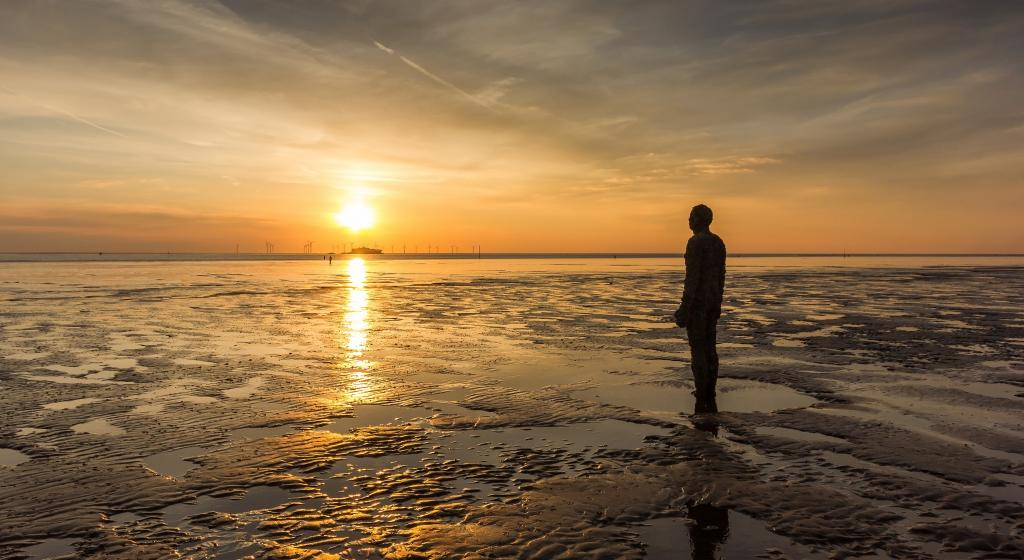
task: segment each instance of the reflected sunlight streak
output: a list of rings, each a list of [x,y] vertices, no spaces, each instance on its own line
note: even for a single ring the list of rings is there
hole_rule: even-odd
[[[352,369],[348,386],[341,400],[348,403],[362,401],[369,397],[377,386],[368,375],[368,370],[373,366],[372,362],[363,358],[363,354],[367,346],[368,334],[370,328],[369,313],[370,297],[365,285],[366,277],[366,265],[364,259],[354,258],[348,261],[346,271],[348,283],[347,299],[339,336],[339,345],[345,349],[345,359],[339,366]]]
[[[364,261],[360,258],[354,258],[348,262],[347,271],[349,283],[348,299],[344,318],[348,336],[345,346],[348,351],[349,362],[355,366],[365,349],[367,341],[367,332],[369,328],[368,316],[369,296],[365,286],[366,270]]]

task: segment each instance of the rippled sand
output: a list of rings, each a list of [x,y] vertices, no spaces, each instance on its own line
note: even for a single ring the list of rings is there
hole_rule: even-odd
[[[640,558],[820,558],[851,556],[907,558],[1021,558],[1024,552],[1024,281],[1021,268],[836,269],[732,267],[720,331],[722,371],[718,414],[694,414],[686,343],[667,320],[681,287],[680,263],[668,260],[617,260],[281,262],[0,264],[0,558],[61,556],[89,558],[245,557],[278,558]]]

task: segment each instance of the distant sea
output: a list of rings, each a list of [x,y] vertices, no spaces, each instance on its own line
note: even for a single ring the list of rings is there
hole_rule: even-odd
[[[911,268],[931,266],[1024,266],[1024,254],[798,254],[776,253],[740,253],[729,255],[730,266],[781,267],[906,267]],[[192,262],[215,261],[317,261],[326,259],[325,253],[156,253],[99,252],[93,253],[73,252],[53,253],[0,253],[0,263],[120,262]],[[597,260],[682,259],[682,253],[417,253],[384,253],[377,255],[358,255],[334,254],[334,260],[357,257],[367,260],[509,260]]]

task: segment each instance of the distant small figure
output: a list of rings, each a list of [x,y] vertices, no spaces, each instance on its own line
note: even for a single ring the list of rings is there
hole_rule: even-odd
[[[687,243],[685,257],[686,274],[681,304],[674,315],[677,326],[686,329],[691,351],[691,368],[694,376],[695,394],[699,400],[715,400],[719,363],[716,347],[716,334],[717,322],[720,317],[725,278],[726,249],[723,241],[708,229],[713,220],[712,209],[701,204],[692,208],[689,218],[689,226],[694,234]]]
[[[333,263],[333,255],[328,255],[329,265],[332,265]]]

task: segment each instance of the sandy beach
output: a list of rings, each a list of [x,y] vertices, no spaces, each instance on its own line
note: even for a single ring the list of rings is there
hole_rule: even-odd
[[[565,259],[399,260],[346,258],[334,261],[0,263],[0,558],[560,558],[1024,558],[1024,275],[1019,263],[880,261],[751,260],[731,262],[719,339],[722,368],[717,413],[695,414],[686,338],[669,320],[682,286],[679,259]]]

